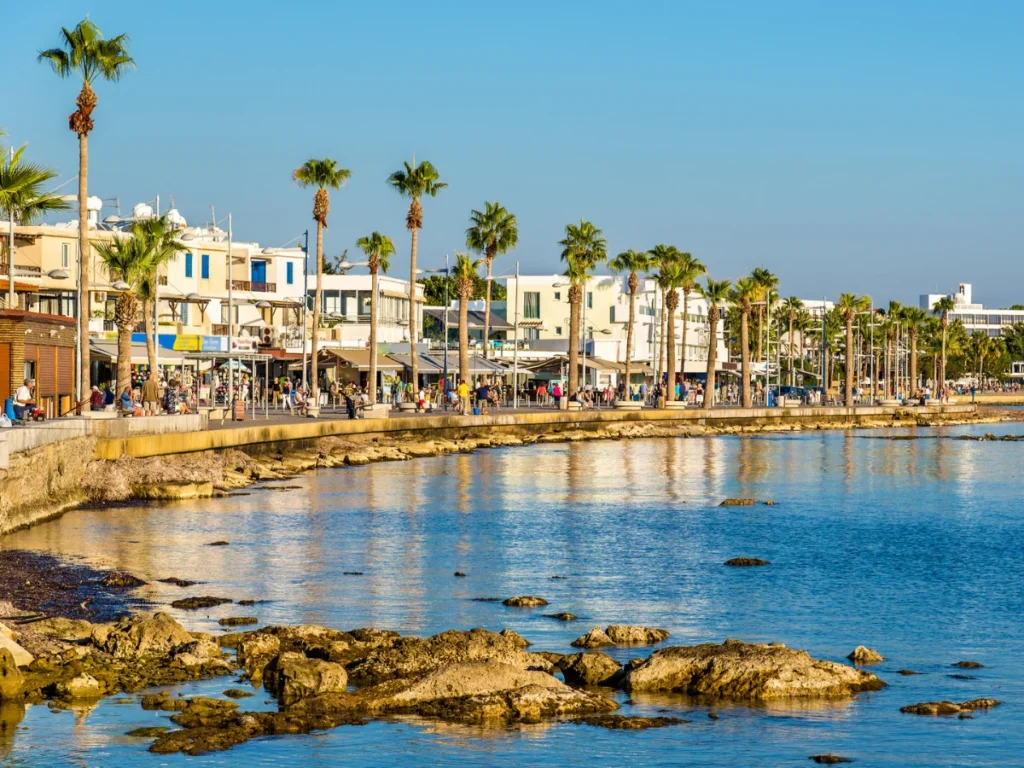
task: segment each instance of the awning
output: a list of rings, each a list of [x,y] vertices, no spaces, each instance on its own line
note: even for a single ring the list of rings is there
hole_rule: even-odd
[[[443,373],[443,355],[439,358],[433,358],[426,354],[421,353],[417,357],[418,368],[420,373],[434,375]],[[391,354],[387,355],[404,368],[411,368],[411,356],[407,354]],[[448,369],[450,373],[458,367],[458,353],[453,354],[449,353],[448,364]]]
[[[41,289],[39,285],[30,283],[20,282],[16,278],[14,282],[15,292],[32,293],[39,292]],[[8,278],[0,278],[0,290],[8,292],[10,284]]]
[[[370,350],[323,348],[321,354],[328,353],[336,358],[346,366],[362,371],[369,371],[370,355]],[[402,367],[394,360],[387,356],[378,354],[376,360],[377,370],[396,370]]]
[[[483,330],[484,326],[485,311],[471,310],[467,312],[467,328]],[[489,331],[512,331],[515,327],[505,319],[491,312],[489,326]],[[443,325],[445,321],[445,307],[424,307],[423,312],[424,318],[429,318]],[[459,328],[459,310],[450,308],[447,310],[448,324],[449,328]]]

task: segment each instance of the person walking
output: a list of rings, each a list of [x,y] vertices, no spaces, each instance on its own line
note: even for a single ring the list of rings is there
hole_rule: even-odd
[[[160,393],[159,384],[155,372],[150,372],[146,380],[142,386],[142,402],[144,414],[148,416],[153,416],[157,415],[159,411]]]
[[[468,414],[469,410],[469,385],[463,378],[458,385],[459,408],[459,412],[464,415]]]
[[[560,383],[556,382],[552,388],[552,397],[554,402],[554,406],[556,410],[560,410],[560,405],[562,394]]]

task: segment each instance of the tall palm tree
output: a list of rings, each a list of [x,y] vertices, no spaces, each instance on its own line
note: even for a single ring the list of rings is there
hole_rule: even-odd
[[[795,370],[793,350],[794,348],[794,337],[795,323],[798,313],[803,309],[804,305],[803,301],[794,295],[784,300],[781,305],[780,309],[785,314],[788,321],[787,348],[787,354],[789,369],[789,386],[795,386]]]
[[[98,81],[116,82],[136,63],[127,53],[128,38],[125,33],[106,40],[98,27],[88,17],[71,30],[61,28],[61,47],[40,51],[37,60],[49,62],[55,73],[62,79],[76,75],[82,80],[82,86],[76,101],[77,110],[69,116],[69,129],[78,135],[79,145],[78,196],[79,216],[78,224],[79,252],[78,286],[79,298],[80,369],[83,386],[88,388],[90,380],[90,363],[88,321],[90,311],[89,272],[90,246],[88,234],[88,136],[94,126],[92,115],[99,99],[91,86]]]
[[[842,293],[838,305],[839,314],[845,324],[846,334],[845,394],[845,405],[850,408],[853,404],[854,368],[855,353],[854,348],[854,322],[857,314],[870,308],[870,299],[865,296],[858,296],[852,293]]]
[[[983,368],[985,357],[989,355],[992,351],[994,346],[992,338],[985,331],[976,331],[970,335],[969,344],[969,349],[976,362],[976,366],[978,384],[980,385],[983,377]]]
[[[416,303],[418,232],[423,227],[423,211],[420,199],[424,196],[436,197],[439,191],[447,187],[446,183],[442,182],[438,171],[429,161],[423,161],[416,166],[414,159],[412,164],[405,162],[404,169],[396,171],[389,176],[387,183],[401,195],[410,199],[410,203],[406,219],[406,227],[411,233],[409,301],[409,329],[411,368],[411,382],[414,388],[418,386],[418,363],[416,351],[417,325]]]
[[[485,208],[483,212],[476,210],[471,211],[471,225],[466,231],[467,247],[476,252],[483,254],[487,273],[485,300],[484,337],[484,358],[488,357],[489,326],[491,302],[492,264],[495,257],[506,253],[518,245],[518,229],[516,217],[497,202],[485,202]]]
[[[775,295],[775,290],[779,283],[779,278],[765,268],[755,268],[752,274],[753,279],[760,289],[756,301],[765,302],[757,306],[756,311],[758,323],[758,329],[756,347],[756,360],[759,362],[763,361],[763,335],[764,325],[767,309],[771,304]]]
[[[395,254],[395,249],[391,238],[378,232],[374,231],[371,235],[360,238],[355,243],[366,255],[371,276],[371,288],[369,377],[369,400],[371,404],[376,403],[377,375],[378,277],[378,271],[387,272],[390,266],[390,257]]]
[[[699,288],[708,305],[709,341],[705,390],[703,408],[709,410],[713,407],[715,388],[715,369],[717,358],[718,323],[721,316],[721,306],[728,300],[731,287],[730,280],[715,281],[706,276],[704,285]]]
[[[911,396],[918,389],[917,352],[918,339],[922,326],[927,318],[927,313],[918,307],[908,306],[903,309],[904,320],[907,326],[910,346],[909,374],[911,383]]]
[[[137,293],[140,284],[151,271],[153,250],[143,237],[117,235],[110,241],[95,241],[94,246],[101,262],[105,265],[111,279],[123,281],[128,287],[119,294],[114,306],[114,320],[118,330],[118,358],[116,380],[116,387],[118,391],[129,385],[131,370],[131,342],[132,332],[137,320],[139,305]]]
[[[456,292],[459,298],[459,355],[460,379],[468,384],[471,382],[470,358],[469,354],[468,305],[472,295],[475,282],[478,277],[477,270],[481,260],[472,260],[468,253],[456,252],[456,263],[452,271],[456,286]]]
[[[629,305],[629,317],[627,330],[625,366],[624,378],[625,382],[625,399],[630,400],[631,367],[635,321],[635,303],[636,295],[639,285],[639,274],[649,270],[652,262],[650,255],[646,252],[637,251],[631,249],[619,254],[609,262],[609,268],[618,273],[628,273]]]
[[[695,258],[689,252],[685,252],[680,255],[681,276],[680,287],[683,297],[682,326],[682,344],[681,348],[682,358],[680,366],[683,377],[685,377],[688,319],[688,308],[690,295],[697,287],[697,279],[706,274],[706,268],[704,264]]]
[[[351,177],[351,171],[340,167],[335,160],[329,158],[319,159],[311,158],[293,172],[293,180],[302,188],[315,188],[312,214],[317,226],[316,243],[316,278],[313,317],[313,326],[311,350],[311,400],[315,407],[319,407],[319,391],[318,364],[320,317],[322,298],[322,279],[324,270],[323,249],[323,230],[327,228],[327,218],[330,208],[329,189],[339,189]]]
[[[665,362],[660,371],[665,375],[666,387],[666,401],[674,401],[676,364],[675,329],[675,315],[678,309],[678,291],[682,281],[682,269],[671,269],[671,265],[680,266],[683,254],[674,246],[666,244],[658,244],[648,252],[652,261],[652,266],[657,266],[659,270],[655,277],[655,282],[661,291],[664,323],[662,329],[662,358]]]
[[[806,337],[808,333],[812,328],[814,324],[812,315],[806,309],[802,309],[797,312],[794,322],[794,326],[799,334],[798,358],[803,362],[805,355],[805,349]]]
[[[141,278],[138,286],[137,297],[141,301],[146,338],[147,354],[150,370],[155,372],[157,368],[157,360],[156,349],[158,329],[155,322],[154,311],[159,308],[154,306],[157,296],[157,284],[159,280],[159,270],[165,264],[175,259],[179,253],[188,251],[187,246],[178,240],[165,217],[133,222],[130,229],[132,237],[141,238],[145,248],[149,253],[149,268]]]
[[[956,308],[953,298],[949,296],[945,296],[936,302],[932,309],[933,313],[939,315],[940,319],[942,334],[942,342],[941,361],[939,371],[939,388],[944,387],[946,379],[947,355],[947,341],[949,321],[948,314]]]
[[[607,242],[602,236],[602,231],[589,222],[581,219],[579,225],[568,224],[565,229],[565,236],[558,244],[562,246],[561,259],[568,265],[564,275],[570,280],[569,296],[570,314],[569,363],[569,396],[575,395],[579,388],[579,355],[581,310],[586,286],[593,269],[607,258]]]
[[[761,294],[762,288],[752,276],[741,278],[735,283],[729,296],[730,300],[739,310],[740,318],[740,341],[741,363],[742,395],[743,407],[749,408],[753,407],[752,398],[751,383],[749,329],[749,318],[757,298]]]
[[[57,172],[44,166],[23,162],[25,144],[13,152],[13,158],[7,150],[0,153],[0,216],[6,222],[13,216],[15,223],[24,225],[32,223],[51,211],[68,209],[70,206],[59,196],[43,190],[43,185],[57,176]],[[8,279],[13,280],[14,266],[13,254],[7,253],[4,262],[7,266]],[[9,246],[8,238],[3,236],[1,247],[5,253]]]

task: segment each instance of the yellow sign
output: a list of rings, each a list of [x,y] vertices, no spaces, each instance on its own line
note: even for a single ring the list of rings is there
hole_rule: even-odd
[[[176,351],[202,351],[202,336],[198,335],[177,335],[174,340],[173,349]]]

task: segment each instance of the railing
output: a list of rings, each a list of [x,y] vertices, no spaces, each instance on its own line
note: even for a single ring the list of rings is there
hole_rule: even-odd
[[[41,276],[42,272],[41,267],[29,265],[21,265],[15,264],[14,269],[16,279],[20,275],[30,277],[36,277]],[[6,263],[4,264],[0,264],[0,275],[8,275],[8,267]]]
[[[243,280],[233,280],[229,281],[225,281],[226,288],[243,291],[256,292],[272,293],[276,292],[276,283],[247,281]]]
[[[217,336],[227,336],[229,331],[229,324],[212,324],[211,329],[212,335]]]
[[[163,286],[167,286],[168,284],[168,277],[166,276],[158,276],[158,285]]]

